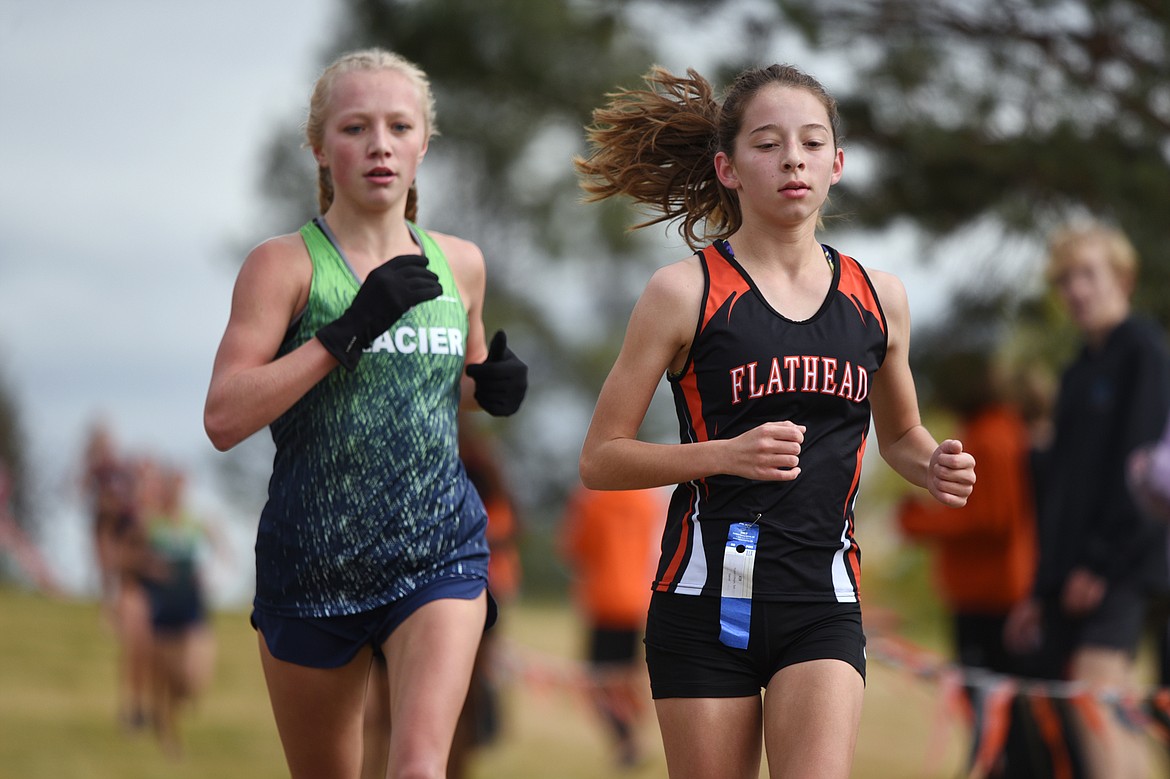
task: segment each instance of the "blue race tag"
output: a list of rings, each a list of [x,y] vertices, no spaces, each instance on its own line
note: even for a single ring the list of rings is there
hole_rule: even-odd
[[[748,645],[750,626],[753,572],[759,529],[758,523],[741,523],[730,525],[724,556],[720,616],[720,642],[734,648],[746,649]]]

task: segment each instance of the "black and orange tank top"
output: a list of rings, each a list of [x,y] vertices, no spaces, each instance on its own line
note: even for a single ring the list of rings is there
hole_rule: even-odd
[[[768,421],[790,420],[806,427],[798,478],[788,482],[763,482],[722,474],[678,485],[672,496],[654,588],[659,591],[698,595],[719,595],[724,549],[732,522],[760,522],[752,590],[754,599],[856,602],[861,552],[854,540],[854,507],[870,421],[869,387],[887,352],[887,323],[869,277],[858,262],[825,246],[834,273],[828,294],[817,312],[805,321],[792,321],[773,309],[722,240],[698,253],[706,280],[701,309],[688,359],[680,374],[669,376],[683,443],[732,438]]]

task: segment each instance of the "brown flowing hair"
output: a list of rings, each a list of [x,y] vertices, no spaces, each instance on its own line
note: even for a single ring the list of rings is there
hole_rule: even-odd
[[[808,90],[826,107],[835,145],[840,146],[840,121],[836,101],[818,81],[792,65],[775,65],[742,71],[729,86],[720,105],[708,80],[690,68],[682,78],[657,65],[644,75],[645,89],[621,89],[606,95],[608,102],[594,111],[585,135],[591,149],[588,155],[573,158],[588,202],[597,202],[615,195],[624,195],[658,214],[630,227],[637,229],[665,222],[679,221],[678,232],[693,250],[714,239],[727,238],[740,228],[743,216],[736,194],[722,185],[715,174],[714,159],[719,150],[731,157],[748,101],[762,88],[771,84]]]

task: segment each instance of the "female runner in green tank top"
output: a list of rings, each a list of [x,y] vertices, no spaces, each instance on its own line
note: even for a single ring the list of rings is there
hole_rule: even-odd
[[[321,216],[295,233],[271,238],[250,251],[236,282],[230,316],[215,362],[205,409],[205,427],[214,446],[223,451],[269,425],[278,449],[257,539],[257,592],[252,617],[276,723],[293,778],[357,777],[363,762],[363,715],[367,681],[374,657],[384,656],[389,682],[391,776],[442,777],[490,603],[486,591],[486,514],[458,459],[456,417],[460,405],[504,416],[516,411],[526,391],[526,366],[508,349],[501,331],[487,348],[482,319],[486,268],[479,248],[466,240],[422,230],[413,224],[415,174],[435,130],[433,100],[426,76],[417,66],[392,53],[375,49],[345,54],[326,69],[313,90],[306,130],[319,171]]]

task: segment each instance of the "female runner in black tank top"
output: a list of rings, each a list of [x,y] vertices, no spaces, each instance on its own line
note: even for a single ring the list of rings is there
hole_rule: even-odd
[[[575,161],[592,200],[623,194],[662,213],[642,225],[678,220],[684,238],[697,254],[655,272],[632,314],[622,349],[601,392],[580,458],[581,477],[593,489],[631,489],[678,484],[667,521],[647,633],[647,658],[671,777],[756,777],[764,744],[772,777],[846,777],[850,774],[864,688],[864,657],[856,586],[860,558],[853,537],[853,508],[871,410],[882,457],[901,475],[948,506],[963,506],[975,482],[974,461],[957,440],[938,444],[922,425],[908,359],[909,313],[904,287],[894,275],[868,270],[817,241],[821,208],[843,169],[835,102],[816,80],[790,66],[775,66],[741,72],[719,105],[706,81],[692,70],[682,79],[656,67],[646,78],[648,89],[620,92],[594,114],[591,155]],[[681,444],[654,444],[636,438],[652,396],[664,372],[672,384],[680,424]],[[794,638],[785,623],[798,615],[812,627]],[[800,636],[820,632],[822,640],[811,644]]]

